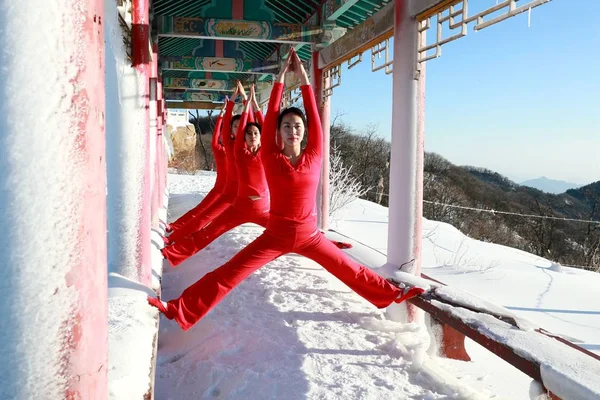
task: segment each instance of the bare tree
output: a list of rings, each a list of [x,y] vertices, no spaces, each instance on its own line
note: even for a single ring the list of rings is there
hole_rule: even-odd
[[[331,153],[330,158],[330,170],[329,174],[330,188],[329,196],[330,206],[330,216],[334,216],[340,209],[354,200],[362,196],[370,190],[370,187],[363,187],[360,181],[351,174],[352,167],[345,168],[338,148],[336,145]]]
[[[584,265],[590,269],[596,271],[600,271],[600,222],[596,223],[589,222],[587,225],[585,237],[583,245],[584,257]],[[588,216],[588,220],[592,221],[595,217],[597,220],[600,216],[600,192],[592,196],[590,192],[589,195],[593,201],[590,214]]]
[[[464,218],[459,218],[461,215],[457,209],[453,205],[466,204],[468,200],[466,196],[461,192],[459,188],[446,181],[443,176],[439,176],[425,171],[424,176],[424,200],[426,200],[424,208],[424,216],[429,219],[437,221],[451,223],[458,227],[459,220],[464,220]]]
[[[438,175],[442,174],[450,168],[452,164],[447,160],[440,155],[436,153],[426,152],[424,158],[424,171],[429,173]]]
[[[199,110],[195,110],[196,112],[196,116],[189,111],[190,117],[190,122],[194,125],[196,132],[196,159],[197,161],[196,166],[197,170],[201,164],[200,159],[201,153],[204,157],[205,162],[204,164],[206,169],[210,169],[210,165],[208,156],[206,148],[203,143],[202,138],[201,118],[199,114]],[[209,111],[209,119],[210,117],[213,111]]]
[[[543,257],[548,257],[552,258],[552,253],[554,242],[556,235],[556,220],[547,218],[534,218],[528,220],[527,225],[530,236],[531,250],[537,255]],[[540,216],[551,216],[553,215],[549,208],[542,205],[537,198],[535,200],[535,204],[531,206],[531,211]]]

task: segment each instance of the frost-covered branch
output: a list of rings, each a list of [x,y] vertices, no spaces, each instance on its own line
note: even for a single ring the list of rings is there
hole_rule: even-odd
[[[337,145],[334,145],[330,157],[330,169],[329,176],[330,190],[329,194],[330,208],[329,214],[332,218],[341,208],[358,198],[365,195],[371,188],[364,188],[359,180],[351,172],[352,167],[345,168]]]

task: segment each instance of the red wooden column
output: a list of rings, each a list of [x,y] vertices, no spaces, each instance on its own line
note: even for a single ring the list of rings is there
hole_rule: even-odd
[[[0,17],[3,33],[0,37],[0,94],[0,225],[4,227],[2,257],[0,351],[1,399],[107,399],[108,352],[105,128],[104,2],[99,0],[83,0],[56,7],[56,2],[0,0]]]
[[[103,2],[99,0],[87,0],[67,7],[60,13],[67,17],[76,13],[84,19],[82,38],[75,40],[64,30],[57,34],[56,41],[61,44],[72,43],[79,49],[73,49],[72,67],[79,70],[73,83],[72,105],[65,113],[70,115],[71,123],[69,135],[73,137],[77,152],[80,156],[81,164],[71,159],[72,168],[61,169],[60,174],[75,174],[72,169],[83,168],[85,181],[72,181],[77,187],[76,195],[81,202],[80,214],[66,224],[65,229],[74,235],[74,241],[78,244],[79,256],[70,259],[71,267],[64,277],[65,289],[58,281],[55,291],[66,290],[76,292],[75,304],[71,304],[70,315],[62,323],[63,328],[71,332],[67,341],[62,342],[60,351],[67,359],[67,385],[66,398],[107,398],[108,342],[107,282],[106,201],[106,179],[104,113],[105,103]],[[48,307],[48,299],[38,294],[34,297],[45,303],[42,307]],[[76,63],[78,51],[83,53],[83,63]],[[40,196],[47,196],[46,187],[40,187]],[[40,329],[39,325],[32,321],[33,325],[28,329]],[[60,246],[51,251],[63,251]],[[31,361],[39,362],[35,355]],[[81,23],[77,19],[73,24]],[[43,336],[49,332],[40,332]]]
[[[144,134],[144,148],[139,150],[145,152],[145,158],[142,195],[142,207],[140,211],[139,239],[141,267],[139,280],[143,284],[149,285],[151,281],[151,262],[150,251],[151,239],[150,235],[151,225],[150,158],[150,119],[149,106],[150,68],[149,5],[148,0],[133,0],[132,5],[132,57],[133,65],[138,74],[139,88],[139,95],[143,96],[145,104],[145,114],[140,134]]]
[[[320,229],[325,231],[329,229],[329,184],[330,162],[330,101],[329,97],[324,96],[323,79],[323,70],[318,68],[318,61],[319,53],[313,50],[312,59],[312,72],[311,77],[313,89],[319,111],[323,134],[323,160],[320,186],[317,194],[319,221]]]
[[[150,168],[151,178],[151,223],[152,227],[158,227],[159,197],[159,158],[158,111],[158,44],[156,42],[152,44],[152,56],[150,80],[150,91],[151,95],[150,100],[150,142],[152,150],[151,155],[152,155]]]
[[[410,16],[410,0],[395,0],[393,72],[392,128],[390,174],[390,188],[387,256],[389,264],[409,273],[420,275],[421,269],[423,177],[423,159],[424,155],[423,138],[423,123],[419,124],[419,114],[422,119],[422,112],[420,100],[420,91],[424,87],[418,85],[418,80],[425,78],[417,74],[417,48],[418,32],[416,19]],[[414,305],[407,303],[409,320],[414,322],[423,315]]]
[[[157,109],[158,117],[158,137],[159,145],[158,147],[159,151],[158,155],[159,167],[158,175],[159,185],[159,204],[160,208],[164,208],[164,200],[166,184],[167,170],[167,152],[166,152],[164,136],[166,134],[165,123],[165,101],[163,97],[163,89],[162,78],[160,75],[158,78],[157,90],[158,102],[158,111]]]

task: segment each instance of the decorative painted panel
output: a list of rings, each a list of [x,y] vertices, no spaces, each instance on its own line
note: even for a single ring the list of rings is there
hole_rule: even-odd
[[[187,92],[183,91],[177,91],[165,90],[164,95],[166,100],[194,101],[217,102],[224,102],[226,95],[224,94],[212,92],[192,91]]]
[[[209,71],[260,73],[273,73],[277,71],[277,64],[254,60],[247,60],[236,58],[197,57],[181,56],[170,56],[158,59],[162,69]]]
[[[323,30],[318,26],[310,26],[298,24],[276,23],[265,21],[254,21],[219,19],[210,19],[166,16],[158,17],[158,26],[159,36],[174,36],[208,38],[224,38],[265,41],[286,41],[306,43],[322,43]]]

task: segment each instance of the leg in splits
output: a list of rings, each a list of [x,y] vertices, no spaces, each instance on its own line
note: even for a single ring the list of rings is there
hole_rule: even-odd
[[[187,259],[203,249],[227,231],[245,223],[251,222],[265,227],[268,220],[268,213],[263,210],[254,210],[251,205],[241,207],[235,204],[228,208],[202,229],[162,249],[162,254],[174,268]]]
[[[313,260],[339,279],[355,292],[379,308],[385,308],[390,304],[401,294],[401,290],[373,271],[369,268],[361,265],[352,260],[334,244],[330,241],[320,232],[304,241],[293,250],[297,253]]]
[[[209,206],[210,206],[218,199],[222,192],[223,187],[214,187],[202,200],[200,203],[180,217],[175,221],[169,224],[169,226],[172,231],[176,231],[182,227],[195,218],[202,215]]]
[[[176,242],[200,230],[228,208],[233,202],[235,198],[235,195],[231,193],[223,193],[218,199],[205,209],[203,213],[194,217],[186,224],[179,229],[174,231],[168,238],[170,243]]]
[[[185,330],[189,329],[215,306],[232,290],[247,277],[256,270],[278,257],[288,252],[289,246],[283,246],[279,239],[265,232],[238,253],[229,261],[220,267],[208,273],[184,291],[181,296],[166,303],[166,307],[160,300],[151,297],[147,298],[150,304],[160,309],[168,319],[174,319]]]

